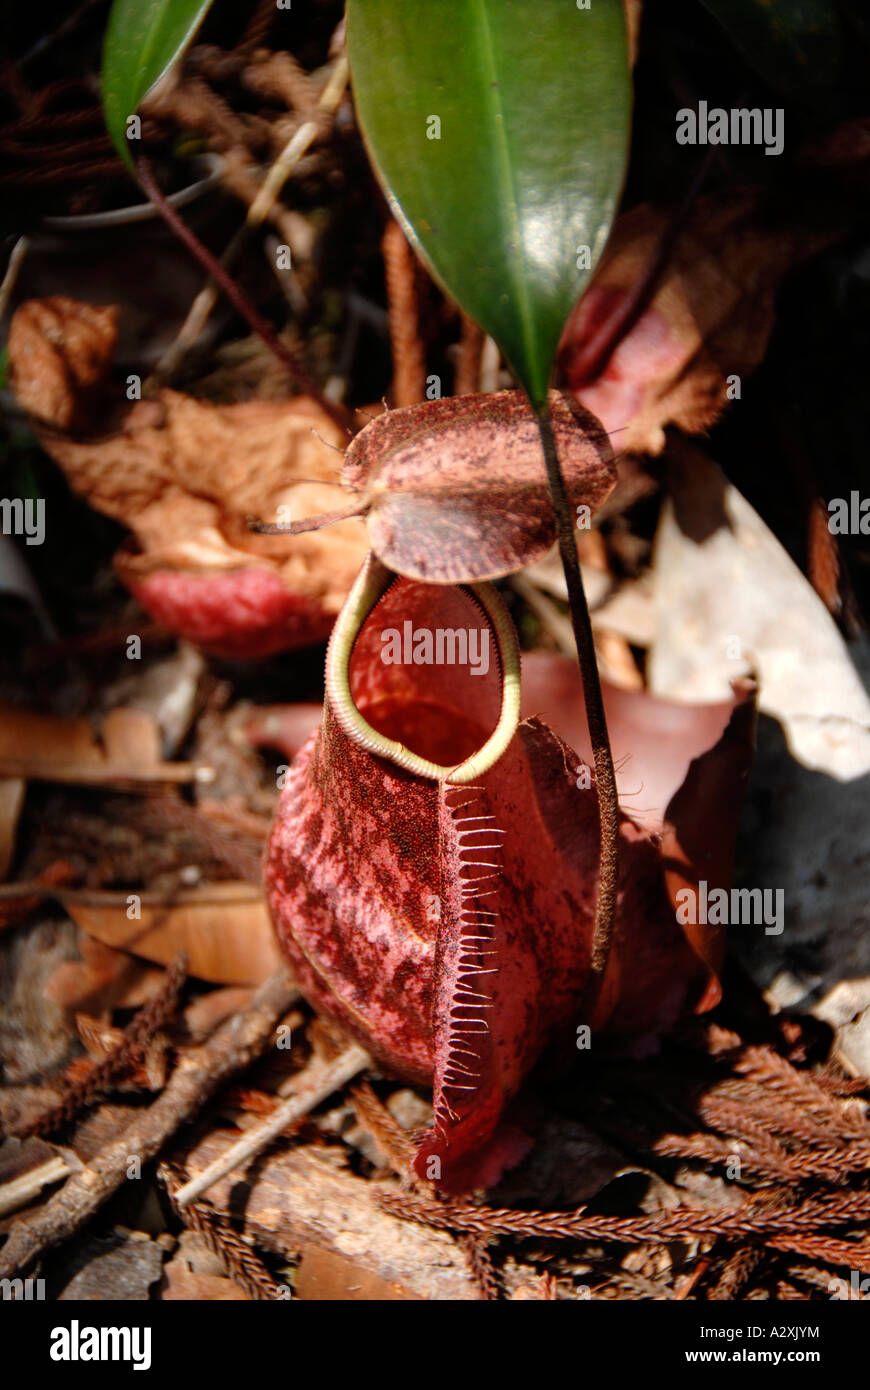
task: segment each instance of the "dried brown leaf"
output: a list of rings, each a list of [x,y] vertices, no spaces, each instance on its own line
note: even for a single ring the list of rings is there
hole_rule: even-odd
[[[251,514],[273,524],[334,507],[344,436],[317,404],[308,398],[216,405],[166,389],[130,405],[108,381],[115,336],[114,313],[59,297],[24,303],[14,315],[9,337],[10,377],[22,405],[47,425],[88,427],[89,439],[74,439],[50,429],[38,430],[42,444],[64,471],[72,487],[96,509],[128,526],[135,537],[116,557],[120,576],[157,620],[195,642],[229,656],[261,655],[324,638],[367,550],[363,529],[351,521],[305,536],[255,534],[247,523]],[[89,383],[86,396],[80,380],[84,371]],[[93,384],[100,377],[102,400]]]
[[[775,299],[783,277],[802,260],[832,240],[837,233],[829,227],[813,226],[793,214],[774,219],[763,216],[757,190],[740,188],[698,199],[680,232],[651,299],[600,371],[589,351],[589,343],[607,322],[623,311],[637,285],[655,261],[673,218],[673,209],[643,204],[618,219],[595,278],[568,320],[560,348],[560,363],[568,387],[614,436],[620,450],[658,455],[665,445],[665,428],[671,423],[692,434],[712,425],[727,403],[729,382],[742,382],[763,360],[774,321]]]
[[[156,904],[143,897],[140,918],[129,918],[126,905],[69,903],[68,910],[79,926],[102,943],[165,965],[183,950],[187,953],[191,976],[226,985],[259,985],[282,963],[266,907],[260,894],[250,884],[224,882],[181,893],[175,902]]]

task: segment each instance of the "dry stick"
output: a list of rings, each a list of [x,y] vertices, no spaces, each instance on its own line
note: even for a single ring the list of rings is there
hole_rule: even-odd
[[[580,1003],[585,1017],[590,1017],[600,990],[610,953],[616,902],[619,841],[619,810],[613,761],[604,710],[590,618],[578,556],[570,505],[558,456],[547,401],[536,411],[555,517],[559,550],[566,581],[571,618],[583,686],[584,700],[592,746],[600,822],[600,864],[589,977]]]
[[[175,1203],[180,1209],[194,1200],[221,1178],[227,1175],[260,1151],[290,1125],[306,1115],[354,1076],[371,1064],[372,1058],[360,1047],[353,1043],[332,1062],[318,1070],[310,1088],[289,1098],[280,1105],[260,1124],[255,1126],[200,1173],[179,1189],[175,1195]]]
[[[150,1107],[139,1114],[120,1136],[110,1142],[79,1172],[71,1176],[61,1190],[32,1216],[15,1224],[0,1254],[0,1278],[10,1277],[27,1266],[45,1250],[71,1237],[127,1179],[131,1157],[144,1163],[154,1156],[183,1123],[191,1119],[225,1080],[246,1068],[266,1047],[273,1029],[301,995],[289,975],[282,967],[262,985],[248,1006],[226,1021],[206,1043],[185,1053],[161,1095]]]
[[[38,1198],[44,1187],[54,1184],[74,1170],[64,1155],[55,1154],[37,1167],[29,1170],[18,1178],[14,1178],[0,1186],[0,1217],[4,1217],[21,1207],[29,1205]]]
[[[37,879],[0,885],[0,903],[34,897],[54,899],[63,905],[68,904],[99,907],[124,908],[128,905],[128,894],[124,891],[67,888]],[[235,886],[231,895],[216,891],[213,896],[207,896],[201,888],[179,889],[173,893],[143,891],[137,894],[141,906],[176,908],[190,903],[200,906],[225,905],[229,903],[249,904],[260,899],[247,882],[240,886]],[[212,885],[216,890],[226,885],[224,881]]]
[[[71,785],[121,787],[157,784],[185,784],[193,782],[207,783],[215,780],[215,769],[205,765],[182,762],[167,762],[151,766],[126,766],[110,765],[102,766],[98,763],[41,764],[32,758],[18,758],[0,755],[0,778],[15,778]]]
[[[265,220],[292,170],[317,136],[322,126],[318,119],[306,119],[274,161],[257,195],[248,208],[245,222],[229,243],[219,262],[227,271],[244,246],[251,231]],[[217,288],[212,277],[196,297],[176,338],[158,362],[157,374],[164,377],[172,375],[177,369],[184,354],[199,338],[217,299]],[[332,115],[337,110],[347,85],[349,70],[346,55],[341,55],[314,109],[322,113]]]
[[[16,241],[9,258],[6,271],[0,284],[0,320],[5,316],[21,265],[28,248],[28,242],[27,237],[22,235]]]
[[[303,392],[315,400],[342,431],[353,428],[353,418],[343,407],[326,399],[315,381],[300,364],[295,356],[224,268],[218,260],[199,239],[168,201],[157,185],[146,157],[140,156],[136,161],[137,172],[143,189],[174,233],[216,281],[238,311],[286,369]]]

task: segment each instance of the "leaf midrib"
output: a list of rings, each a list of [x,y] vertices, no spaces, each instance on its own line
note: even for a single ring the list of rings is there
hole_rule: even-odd
[[[495,64],[488,10],[488,0],[470,0],[481,36],[484,57],[490,81],[484,84],[486,99],[491,108],[496,158],[507,190],[505,205],[508,209],[513,233],[514,250],[508,255],[513,283],[511,288],[518,306],[525,357],[531,374],[533,362],[537,367],[532,317],[524,268],[524,258],[518,205],[510,158],[498,72]]]

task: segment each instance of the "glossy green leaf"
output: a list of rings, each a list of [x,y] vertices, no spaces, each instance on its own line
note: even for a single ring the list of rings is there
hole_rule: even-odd
[[[108,131],[126,164],[132,169],[127,133],[127,122],[149,90],[179,57],[195,33],[213,0],[114,0],[109,16],[103,47],[102,80],[103,106]]]
[[[498,342],[535,404],[544,402],[555,350],[566,318],[592,272],[605,243],[623,181],[630,126],[631,85],[621,0],[593,0],[585,10],[568,0],[351,0],[348,9],[348,42],[357,111],[369,152],[396,214],[446,290]]]
[[[844,52],[839,18],[833,0],[701,0],[705,7],[717,20],[748,65],[776,91],[811,104],[829,94],[842,79]]]

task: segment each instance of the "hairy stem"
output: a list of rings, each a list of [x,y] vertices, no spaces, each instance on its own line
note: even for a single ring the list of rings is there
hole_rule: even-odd
[[[614,768],[601,691],[590,619],[575,540],[573,518],[558,457],[548,406],[545,402],[535,410],[543,447],[549,487],[556,521],[558,545],[566,580],[571,617],[583,687],[585,705],[593,752],[600,823],[599,885],[594,922],[589,984],[583,1000],[584,1011],[588,1017],[594,1007],[608,962],[612,938],[617,889],[619,814]]]
[[[352,417],[341,405],[328,400],[288,347],[283,343],[267,320],[261,315],[241,288],[220,262],[199,239],[162,193],[153,175],[149,161],[141,155],[136,164],[138,176],[143,189],[171,229],[221,288],[233,305],[286,369],[302,391],[317,401],[321,407],[342,430],[354,427]]]

